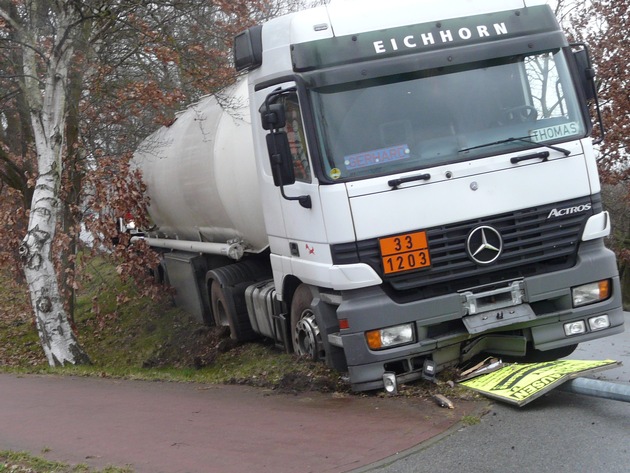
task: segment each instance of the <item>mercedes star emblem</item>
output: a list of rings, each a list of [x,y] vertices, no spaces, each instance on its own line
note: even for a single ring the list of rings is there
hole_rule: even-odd
[[[470,233],[467,240],[467,250],[470,257],[474,262],[480,265],[486,265],[492,263],[497,260],[501,253],[503,248],[503,241],[499,232],[495,229],[489,226],[479,226]]]

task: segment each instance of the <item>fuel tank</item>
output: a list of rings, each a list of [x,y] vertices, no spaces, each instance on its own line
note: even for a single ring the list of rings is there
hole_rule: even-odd
[[[149,233],[154,237],[195,241],[223,243],[235,239],[242,240],[246,251],[258,253],[269,245],[263,219],[251,129],[246,80],[242,80],[216,97],[208,96],[181,112],[170,126],[161,128],[143,141],[134,155],[133,162],[142,171],[150,202],[149,214],[156,228]]]

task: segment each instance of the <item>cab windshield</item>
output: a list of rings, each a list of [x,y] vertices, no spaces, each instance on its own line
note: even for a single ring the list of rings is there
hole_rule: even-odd
[[[462,67],[418,72],[349,84],[323,87],[313,90],[313,104],[324,168],[329,178],[336,181],[357,179],[424,168],[457,161],[462,161],[534,147],[536,143],[550,144],[583,137],[587,131],[565,59],[561,51],[514,57]]]

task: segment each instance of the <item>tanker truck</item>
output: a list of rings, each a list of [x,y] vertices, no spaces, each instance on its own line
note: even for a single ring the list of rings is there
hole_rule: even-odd
[[[586,46],[569,44],[549,6],[540,0],[421,0],[332,0],[329,4],[279,17],[240,33],[234,40],[234,65],[240,73],[237,82],[221,94],[203,98],[145,140],[133,157],[146,182],[153,226],[141,237],[163,255],[158,274],[176,290],[176,303],[205,323],[228,326],[234,340],[268,337],[287,350],[325,363],[347,375],[354,390],[394,389],[398,383],[424,378],[487,353],[517,359],[555,359],[569,354],[580,343],[624,330],[616,257],[603,243],[612,225],[603,205],[591,131],[599,126],[593,69]]]

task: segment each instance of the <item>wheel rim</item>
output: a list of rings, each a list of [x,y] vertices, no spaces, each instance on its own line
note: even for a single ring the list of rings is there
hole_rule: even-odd
[[[302,314],[296,325],[293,335],[297,354],[301,356],[306,356],[314,360],[318,360],[323,358],[323,346],[320,331],[316,321],[315,316],[312,310],[306,309]]]
[[[221,326],[228,326],[229,322],[227,312],[224,306],[221,302],[222,301],[218,301],[216,307],[218,318],[219,321]]]

